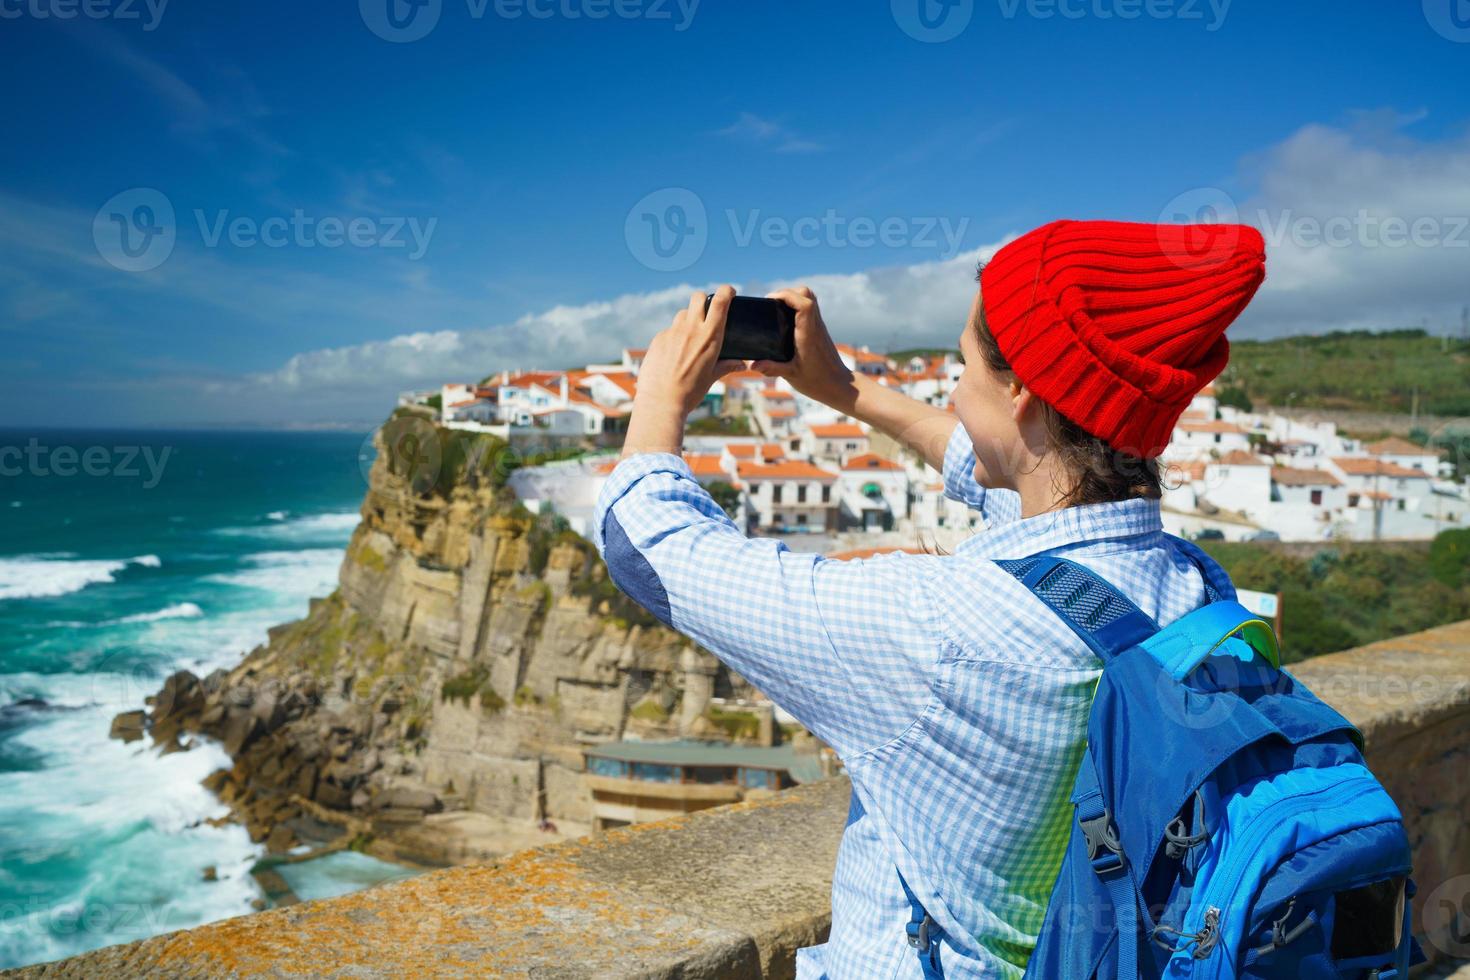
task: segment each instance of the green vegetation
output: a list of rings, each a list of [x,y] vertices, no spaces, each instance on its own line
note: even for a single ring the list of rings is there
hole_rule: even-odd
[[[1429,569],[1435,580],[1452,589],[1464,588],[1470,581],[1470,529],[1456,529],[1442,532],[1432,542],[1429,553]]]
[[[1451,416],[1470,415],[1470,343],[1463,339],[1429,335],[1424,330],[1408,329],[1379,332],[1357,331],[1259,341],[1242,340],[1232,343],[1230,363],[1220,379],[1222,389],[1238,389],[1253,402],[1304,408],[1407,413],[1413,409],[1416,389],[1419,412]]]
[[[1249,413],[1254,411],[1253,402],[1242,387],[1234,386],[1225,386],[1218,390],[1217,400],[1220,406],[1236,408],[1241,411]]]
[[[658,724],[662,724],[668,721],[669,715],[666,709],[656,699],[645,697],[636,704],[629,712],[631,718],[641,721]]]
[[[423,408],[397,408],[380,433],[390,472],[410,482],[417,494],[447,498],[456,485],[462,483],[475,490],[483,486],[496,490],[503,489],[512,473],[521,468],[585,456],[589,450],[581,447],[518,450],[494,435],[443,428],[428,421]]]
[[[715,416],[689,422],[686,427],[686,432],[691,435],[730,436],[751,436],[757,434],[752,427],[749,415],[742,414],[733,416]]]
[[[442,393],[435,393],[429,397],[422,403],[436,412],[442,412],[443,407],[442,400]]]
[[[479,701],[482,710],[491,714],[499,713],[505,706],[505,701],[492,689],[487,685],[480,690]]]
[[[1470,618],[1470,531],[1446,531],[1431,544],[1407,543],[1325,545],[1315,551],[1297,546],[1260,543],[1201,542],[1201,546],[1224,567],[1238,587],[1282,594],[1282,640],[1285,659],[1294,661]]]
[[[380,573],[386,571],[386,565],[383,556],[366,544],[362,544],[353,553],[352,557],[358,564]]]
[[[752,740],[759,736],[759,717],[752,712],[734,711],[712,706],[706,710],[706,717],[718,728],[724,731],[727,736],[733,740],[747,739]]]
[[[739,511],[741,493],[732,485],[723,481],[713,481],[705,487],[712,498],[724,511],[726,515],[734,519]]]
[[[482,666],[477,666],[468,671],[446,680],[441,687],[441,694],[446,701],[458,701],[468,706],[477,695],[482,710],[492,713],[497,713],[505,707],[505,701],[488,685],[488,670]]]

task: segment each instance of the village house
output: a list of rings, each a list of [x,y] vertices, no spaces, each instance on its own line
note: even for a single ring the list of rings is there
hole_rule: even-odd
[[[823,425],[817,424],[809,426],[802,441],[803,450],[814,457],[837,463],[851,455],[866,453],[869,447],[869,436],[857,423],[847,422]]]
[[[892,460],[869,453],[849,457],[842,465],[838,483],[840,524],[845,527],[856,527],[867,531],[890,530],[909,515],[909,474],[902,465]]]
[[[804,461],[786,460],[773,463],[740,463],[737,468],[737,476],[745,483],[753,514],[754,526],[764,531],[822,533],[837,527],[837,504],[834,491],[838,475]]]

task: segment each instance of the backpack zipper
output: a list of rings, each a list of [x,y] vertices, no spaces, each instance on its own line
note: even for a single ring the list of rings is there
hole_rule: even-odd
[[[1281,797],[1268,803],[1252,816],[1245,831],[1231,849],[1237,856],[1229,865],[1212,876],[1207,888],[1225,908],[1230,908],[1241,885],[1244,871],[1269,833],[1279,827],[1286,815],[1278,814],[1279,809],[1303,812],[1339,805],[1380,787],[1366,770],[1362,769],[1345,781],[1304,792]],[[1223,911],[1220,905],[1210,904],[1205,911],[1203,926],[1195,933],[1195,947],[1191,952],[1193,959],[1202,960],[1209,956],[1219,943]]]

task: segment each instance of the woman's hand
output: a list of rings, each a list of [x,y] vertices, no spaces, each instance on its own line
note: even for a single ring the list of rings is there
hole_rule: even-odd
[[[752,368],[768,376],[784,378],[795,389],[803,395],[833,407],[839,407],[834,403],[850,401],[854,374],[843,362],[823,320],[816,297],[810,288],[802,286],[770,293],[767,297],[781,301],[796,311],[795,358],[790,362],[759,361],[752,363]]]
[[[688,307],[676,316],[671,326],[653,338],[639,371],[632,416],[624,446],[624,456],[645,452],[680,452],[686,417],[701,404],[715,380],[730,372],[745,368],[742,360],[719,360],[730,303],[736,292],[733,287],[719,287],[705,312],[706,294],[694,292]]]

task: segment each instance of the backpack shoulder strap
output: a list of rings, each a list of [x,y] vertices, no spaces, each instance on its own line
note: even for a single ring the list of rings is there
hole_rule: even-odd
[[[1073,630],[1105,664],[1122,651],[1135,646],[1159,631],[1157,623],[1143,612],[1118,589],[1084,566],[1056,556],[1034,556],[1023,559],[999,559],[994,563],[1016,578]]]

